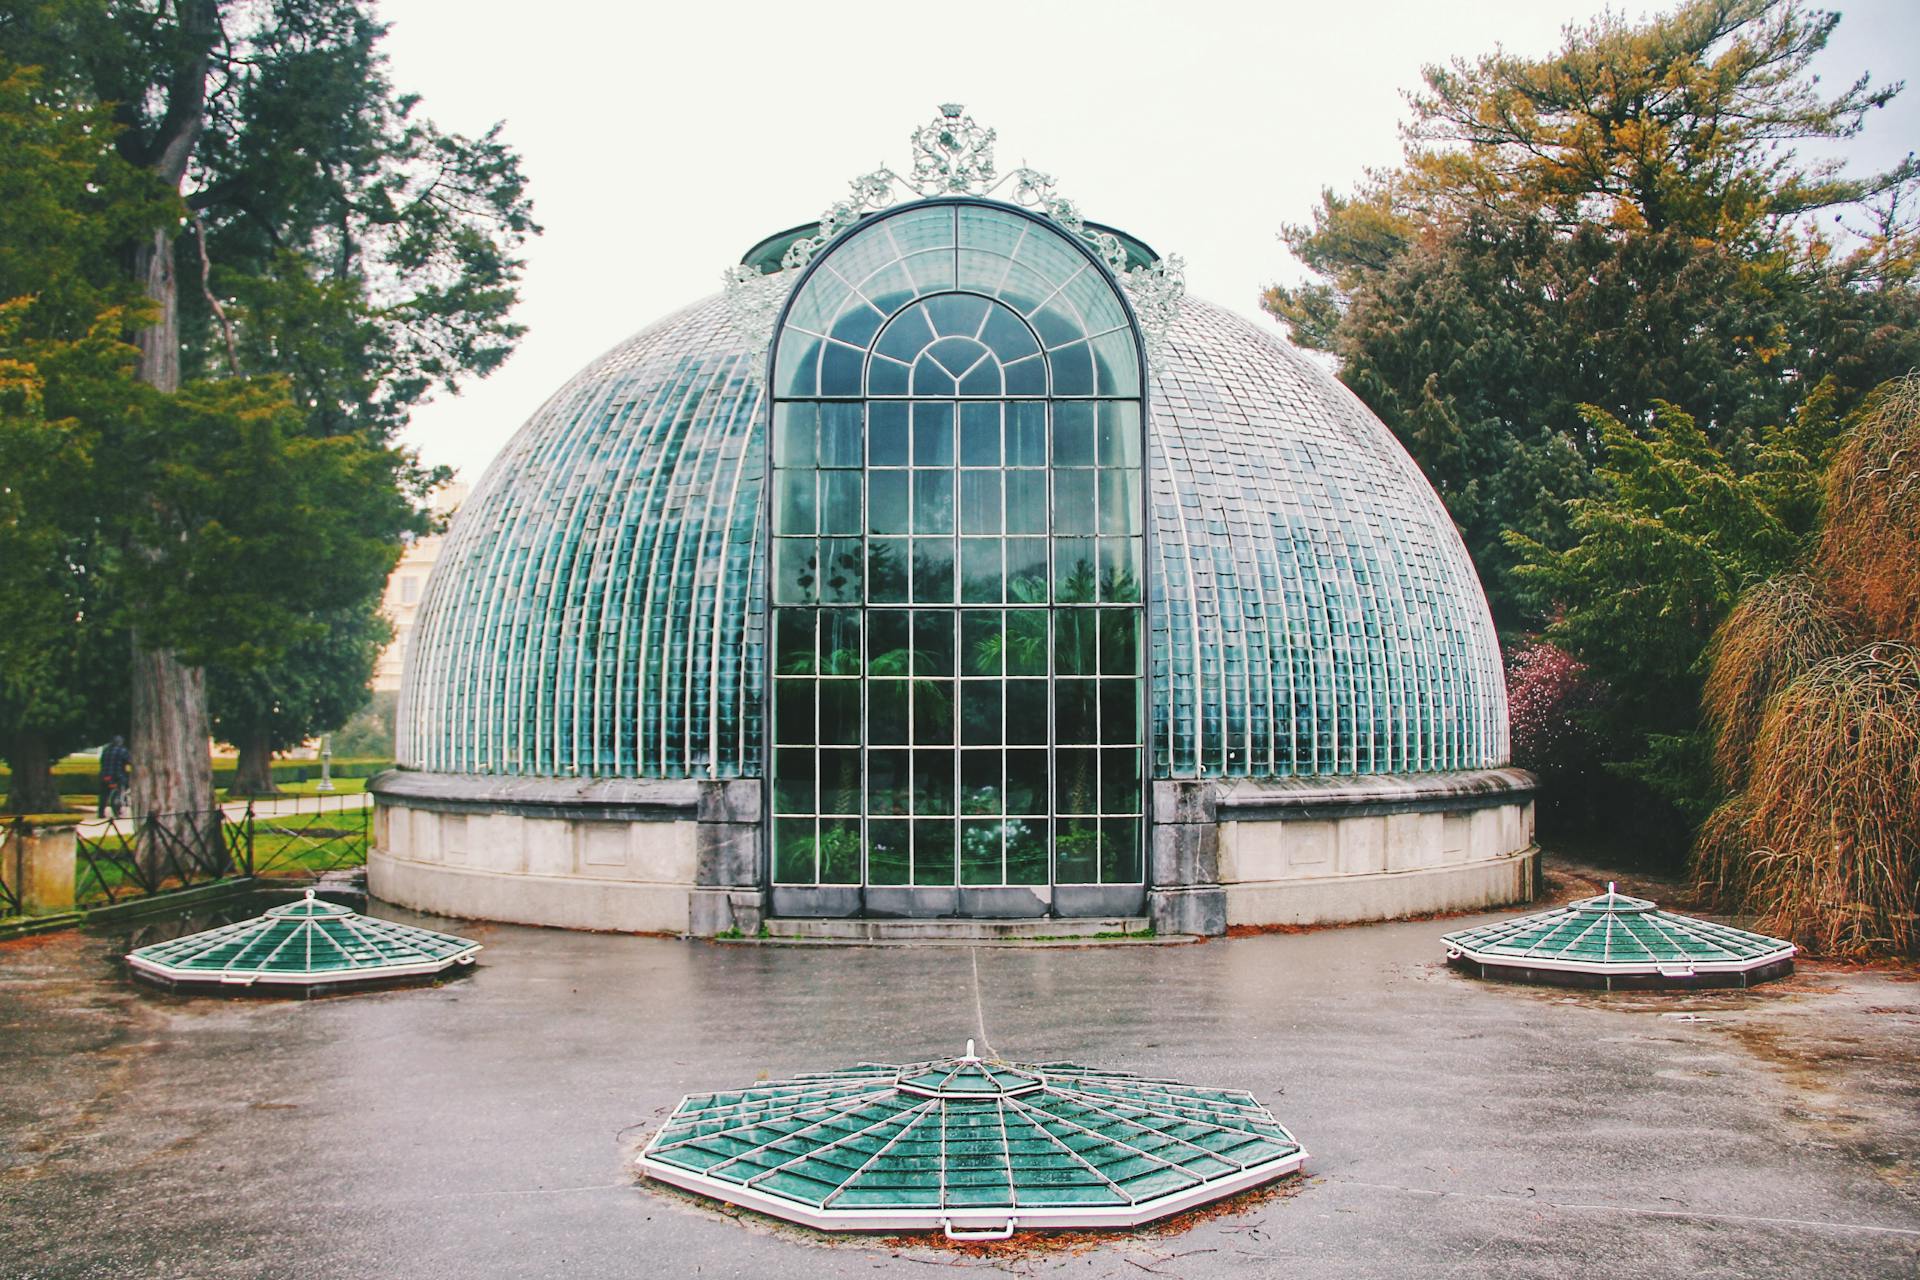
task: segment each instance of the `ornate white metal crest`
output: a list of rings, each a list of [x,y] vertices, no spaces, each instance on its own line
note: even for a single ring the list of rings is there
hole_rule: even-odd
[[[997,172],[993,150],[997,131],[979,126],[960,104],[942,104],[939,117],[913,131],[911,171],[905,175],[885,166],[852,179],[849,194],[822,213],[817,234],[796,240],[786,249],[779,272],[765,273],[750,265],[736,265],[725,274],[730,324],[760,350],[769,345],[777,315],[798,274],[819,251],[870,212],[906,200],[958,194],[1000,198],[1037,212],[1089,246],[1126,288],[1139,321],[1150,364],[1157,364],[1185,293],[1184,262],[1176,254],[1158,259],[1149,266],[1128,268],[1126,248],[1114,234],[1089,227],[1074,201],[1058,194],[1056,180],[1049,174],[1022,166],[1003,176]]]

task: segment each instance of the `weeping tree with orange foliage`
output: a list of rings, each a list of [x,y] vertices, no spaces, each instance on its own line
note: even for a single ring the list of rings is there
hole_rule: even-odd
[[[1723,781],[1732,794],[1701,830],[1697,853],[1700,878],[1729,907],[1755,913],[1763,926],[1821,955],[1920,955],[1920,374],[1882,386],[1869,402],[1826,470],[1826,517],[1809,568],[1773,578],[1747,594],[1715,635],[1703,700]]]

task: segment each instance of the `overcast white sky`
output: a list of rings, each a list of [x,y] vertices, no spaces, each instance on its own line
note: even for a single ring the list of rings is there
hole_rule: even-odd
[[[718,288],[722,272],[762,236],[818,216],[859,172],[907,163],[907,135],[944,101],[961,101],[981,124],[998,129],[1001,170],[1023,163],[1051,172],[1090,218],[1123,227],[1163,253],[1186,257],[1190,291],[1257,316],[1261,286],[1298,275],[1275,232],[1283,222],[1304,220],[1323,185],[1347,189],[1365,166],[1394,162],[1405,100],[1423,64],[1494,49],[1540,54],[1557,45],[1562,25],[1597,13],[1600,0],[1315,0],[1105,0],[962,0],[946,3],[590,3],[585,0],[384,0],[393,76],[443,126],[475,133],[499,119],[524,159],[544,236],[531,243],[519,320],[530,330],[513,358],[490,378],[418,410],[407,438],[428,462],[452,465],[468,483],[544,399],[591,358],[668,312]],[[1920,0],[1838,0],[1844,18],[1824,60],[1826,83],[1836,88],[1860,73],[1915,82],[1847,152],[1863,168],[1890,165],[1920,139]]]

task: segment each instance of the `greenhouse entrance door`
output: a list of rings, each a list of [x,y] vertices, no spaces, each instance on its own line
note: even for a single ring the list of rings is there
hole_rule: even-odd
[[[769,883],[776,916],[1020,917],[1136,915],[1144,909],[1143,421],[1137,337],[1105,271],[1056,229],[1015,208],[936,200],[874,218],[834,244],[797,288],[775,349],[771,443]]]

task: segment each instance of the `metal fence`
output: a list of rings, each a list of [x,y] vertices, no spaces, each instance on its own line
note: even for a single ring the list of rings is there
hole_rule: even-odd
[[[151,814],[133,818],[112,818],[84,824],[76,831],[76,901],[80,906],[108,904],[234,877],[316,878],[328,872],[359,867],[365,864],[372,810],[363,794],[289,796],[285,798],[240,802],[192,814]]]

